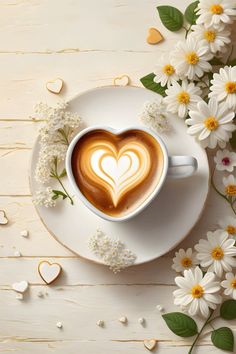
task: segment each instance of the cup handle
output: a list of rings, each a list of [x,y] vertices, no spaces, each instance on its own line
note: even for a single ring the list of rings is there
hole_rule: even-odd
[[[194,174],[194,173],[197,169],[198,165],[197,159],[191,156],[169,156],[169,166],[167,176],[173,178],[183,178],[188,177]],[[177,167],[186,167],[186,169],[185,170],[181,169],[181,171],[177,172]],[[176,168],[173,171],[172,168]]]

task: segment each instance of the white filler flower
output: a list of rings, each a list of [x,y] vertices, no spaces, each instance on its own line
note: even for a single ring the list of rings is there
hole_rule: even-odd
[[[209,97],[216,97],[219,102],[224,101],[226,105],[229,109],[235,109],[236,107],[236,67],[226,66],[224,68],[220,68],[219,73],[214,73],[213,78],[211,81],[212,86],[210,88],[211,92],[209,93]]]
[[[179,78],[173,65],[171,64],[169,59],[165,57],[161,57],[157,65],[156,66],[154,73],[156,75],[153,82],[160,83],[162,87],[166,86],[167,85],[168,86],[179,80]]]
[[[200,262],[200,265],[205,268],[208,268],[208,271],[213,272],[219,277],[222,277],[223,271],[229,272],[233,269],[231,268],[236,266],[236,259],[234,258],[236,255],[236,247],[234,247],[235,239],[229,238],[229,234],[225,231],[219,230],[215,230],[217,231],[207,233],[207,240],[203,239],[200,239],[198,244],[194,247],[197,251],[197,257]]]
[[[212,54],[209,52],[209,48],[205,41],[197,41],[195,37],[191,33],[185,41],[180,41],[177,43],[175,48],[171,54],[171,61],[176,69],[177,74],[182,77],[187,77],[191,80],[196,77],[203,77],[204,72],[208,72],[212,69],[211,65],[208,61],[212,58]]]
[[[232,136],[232,132],[234,131],[236,127],[232,122],[234,118],[234,112],[229,112],[224,104],[218,105],[216,98],[211,98],[208,104],[203,100],[198,103],[196,110],[190,110],[189,113],[190,119],[186,119],[186,123],[191,126],[187,130],[188,134],[195,135],[202,144],[204,148],[205,147],[215,148],[218,143],[220,147],[224,148],[226,144]]]
[[[225,187],[225,192],[228,197],[235,197],[236,195],[236,179],[232,174],[227,177],[223,177],[223,183]]]
[[[217,304],[221,303],[221,296],[217,294],[220,289],[220,283],[217,281],[215,281],[215,274],[211,272],[207,273],[203,276],[202,270],[198,266],[193,270],[184,270],[184,276],[180,276],[175,278],[176,283],[180,289],[174,291],[174,298],[175,296],[174,304],[182,307],[188,311],[191,316],[194,316],[200,313],[204,317],[209,317],[209,308],[215,309]]]
[[[193,27],[192,25],[193,34],[199,42],[199,40],[205,40],[209,48],[209,49],[212,53],[216,53],[217,51],[221,51],[222,49],[225,45],[230,43],[231,41],[229,37],[230,35],[230,31],[225,29],[216,29],[213,27],[206,28],[205,26],[201,25],[194,25]]]
[[[183,80],[181,85],[176,82],[171,85],[166,91],[167,96],[163,99],[167,106],[167,111],[173,113],[177,113],[180,118],[186,118],[189,109],[195,109],[197,104],[201,99],[200,97],[201,93],[201,89],[192,83],[188,83],[187,80]]]
[[[229,216],[219,221],[219,225],[221,229],[226,231],[231,236],[235,238],[236,236],[236,218],[231,216]]]
[[[197,13],[200,15],[197,20],[197,24],[203,24],[207,27],[209,27],[213,26],[218,28],[222,28],[225,24],[228,24],[233,22],[234,16],[236,16],[236,5],[235,0],[200,0],[198,5],[198,9]]]
[[[193,268],[199,263],[196,257],[196,253],[192,251],[192,248],[189,248],[185,251],[184,249],[180,249],[179,251],[175,253],[175,257],[173,259],[173,263],[172,268],[177,272],[182,272],[187,269],[191,269]]]
[[[170,127],[166,116],[166,106],[163,99],[161,97],[161,99],[153,101],[148,101],[144,103],[143,109],[140,115],[140,120],[146,125],[153,130],[157,132],[162,133],[168,131]]]
[[[214,160],[216,164],[216,169],[220,171],[226,171],[231,172],[233,171],[235,166],[236,166],[236,153],[234,152],[230,152],[229,150],[225,149],[223,150],[218,150],[214,158]]]
[[[225,280],[221,282],[221,285],[224,289],[225,287],[224,293],[225,295],[230,296],[235,300],[236,300],[236,275],[232,273],[227,273],[225,277],[227,278]]]

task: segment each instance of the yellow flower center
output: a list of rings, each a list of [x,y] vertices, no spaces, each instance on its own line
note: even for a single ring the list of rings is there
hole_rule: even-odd
[[[205,39],[209,42],[213,42],[214,41],[216,37],[216,33],[213,31],[209,31],[211,30],[207,31],[204,33],[204,35]]]
[[[236,279],[233,279],[231,282],[231,287],[235,289],[236,289]]]
[[[191,293],[192,297],[197,298],[201,298],[203,296],[204,292],[204,290],[201,285],[198,284],[198,285],[193,286],[191,290]]]
[[[212,250],[211,254],[212,258],[216,260],[220,260],[224,257],[224,253],[221,247],[216,247]]]
[[[232,196],[236,195],[236,185],[229,185],[227,186],[226,186],[225,190],[226,194]]]
[[[214,4],[210,7],[210,11],[214,14],[215,14],[219,15],[223,13],[223,7],[219,4]]]
[[[236,82],[230,81],[229,81],[225,83],[225,89],[228,94],[232,94],[236,93]]]
[[[207,129],[211,131],[215,130],[217,129],[219,124],[218,123],[217,119],[215,117],[211,116],[209,117],[204,120],[204,124]]]
[[[182,259],[181,262],[182,266],[186,268],[188,268],[192,266],[192,262],[191,258],[186,257]]]
[[[190,95],[185,91],[180,92],[177,96],[177,99],[180,104],[188,104],[190,101]]]
[[[199,59],[198,54],[197,56],[196,52],[192,51],[194,52],[190,52],[186,54],[186,60],[188,64],[195,65],[198,63]]]
[[[235,227],[232,225],[228,225],[226,229],[227,232],[232,235],[236,233],[236,227]]]
[[[175,70],[173,66],[170,64],[168,64],[164,66],[163,69],[163,73],[169,76],[172,76],[170,75],[174,74]]]

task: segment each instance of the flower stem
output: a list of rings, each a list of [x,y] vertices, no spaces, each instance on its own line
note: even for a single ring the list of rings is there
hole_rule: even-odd
[[[189,351],[188,354],[191,354],[195,345],[197,342],[203,331],[205,327],[209,324],[211,317],[212,316],[214,311],[211,311],[210,315],[209,316],[203,325],[201,329],[198,333],[194,341],[191,346]]]
[[[61,180],[60,175],[58,173],[58,165],[57,158],[55,158],[54,163],[54,170],[51,171],[51,176],[57,180],[61,186],[64,192],[70,201],[71,205],[75,204],[74,203],[72,198],[67,191]]]

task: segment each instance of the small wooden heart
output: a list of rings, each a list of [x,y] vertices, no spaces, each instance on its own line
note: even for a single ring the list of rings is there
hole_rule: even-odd
[[[56,280],[60,274],[62,269],[62,267],[57,263],[51,263],[47,261],[41,261],[38,266],[38,270],[39,274],[46,284],[50,284]]]
[[[54,79],[56,80],[49,81],[46,83],[46,87],[48,90],[49,91],[53,93],[58,94],[61,92],[63,85],[63,80],[59,78]]]
[[[27,281],[20,281],[22,282],[17,282],[12,284],[12,289],[20,293],[24,293],[28,288],[28,286],[29,286]]]
[[[120,77],[115,77],[113,80],[113,84],[117,86],[126,86],[130,84],[130,80],[131,81],[129,76],[125,74],[126,75],[118,76]]]
[[[156,346],[157,342],[155,339],[146,339],[145,341],[144,339],[144,343],[143,341],[145,347],[150,351],[154,350]]]
[[[0,225],[6,225],[8,223],[8,219],[4,210],[0,210]]]
[[[152,45],[156,44],[160,42],[164,39],[161,33],[155,28],[150,28],[149,31],[149,33],[147,37],[147,43],[151,44]]]

